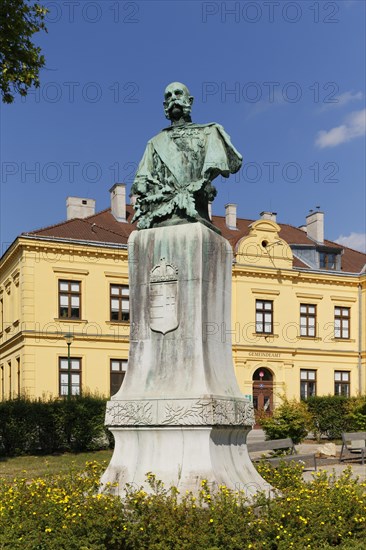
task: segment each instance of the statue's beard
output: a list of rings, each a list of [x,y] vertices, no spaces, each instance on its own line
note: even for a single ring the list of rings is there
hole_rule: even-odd
[[[182,111],[182,116],[186,121],[190,121],[191,104],[188,101],[188,103],[183,100],[176,99],[168,104],[169,105],[164,106],[165,114],[166,118],[172,120],[170,113],[171,111],[176,105],[181,107]]]

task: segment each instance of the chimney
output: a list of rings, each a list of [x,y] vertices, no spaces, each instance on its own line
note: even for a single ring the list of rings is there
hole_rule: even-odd
[[[237,229],[237,205],[235,204],[226,204],[225,207],[225,216],[226,226],[230,229]]]
[[[270,220],[274,222],[276,222],[276,220],[277,212],[269,212],[263,211],[260,213],[261,219],[265,219]]]
[[[318,210],[316,211],[310,211],[310,214],[306,215],[306,219],[307,233],[308,237],[319,243],[324,243],[324,213]]]
[[[115,183],[109,191],[111,196],[111,212],[117,221],[122,222],[126,222],[126,185],[121,183]]]
[[[301,230],[306,233],[307,233],[307,227],[306,225],[302,225],[297,228]]]
[[[85,218],[95,214],[95,200],[93,199],[74,197],[67,197],[66,203],[67,215],[67,220],[78,218]]]
[[[130,201],[130,205],[134,206],[136,203],[136,201],[137,195],[131,194],[129,195]]]

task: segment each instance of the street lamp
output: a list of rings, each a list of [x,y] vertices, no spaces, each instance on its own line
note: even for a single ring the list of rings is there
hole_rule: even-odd
[[[70,399],[71,395],[71,364],[70,351],[70,347],[74,339],[72,333],[68,333],[64,335],[68,348],[68,399]]]

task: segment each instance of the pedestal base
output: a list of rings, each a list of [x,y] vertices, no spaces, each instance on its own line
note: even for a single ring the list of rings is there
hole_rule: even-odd
[[[129,263],[131,327],[129,361],[126,376],[120,389],[107,405],[106,424],[115,437],[115,449],[111,462],[102,479],[103,484],[118,482],[117,494],[124,495],[126,483],[149,490],[145,476],[150,471],[167,486],[175,485],[181,491],[199,492],[202,478],[215,484],[243,490],[250,496],[261,490],[268,490],[268,485],[258,474],[248,456],[245,437],[254,423],[254,413],[252,403],[241,395],[233,369],[231,338],[231,288],[232,248],[225,239],[201,223],[194,223],[150,229],[132,233],[129,240]]]
[[[233,490],[243,490],[249,499],[259,491],[264,491],[268,494],[271,488],[256,471],[248,455],[246,437],[250,429],[235,427],[198,427],[171,427],[111,428],[115,441],[115,450],[111,461],[101,480],[104,487],[108,482],[118,485],[110,490],[124,497],[127,483],[137,490],[141,488],[148,492],[151,490],[146,480],[146,473],[151,472],[167,487],[176,486],[182,494],[188,490],[197,495],[201,488],[201,482],[204,478],[213,488],[224,485]]]

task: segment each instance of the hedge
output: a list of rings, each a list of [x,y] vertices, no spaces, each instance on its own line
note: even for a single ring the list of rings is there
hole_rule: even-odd
[[[304,401],[299,402],[295,400],[290,401],[283,397],[283,403],[275,409],[273,416],[259,419],[268,439],[279,439],[291,437],[295,444],[304,440],[308,433],[312,432],[316,438],[340,439],[343,432],[366,431],[366,396],[349,398],[342,396],[329,395],[312,397]]]
[[[342,432],[349,432],[362,430],[366,430],[366,397],[358,397],[348,398],[343,396],[331,395],[326,396],[314,396],[306,400],[307,407],[312,417],[312,430],[317,438],[326,437],[329,439],[340,439]]]
[[[106,405],[106,399],[100,396],[91,395],[75,396],[69,399],[32,400],[27,398],[22,398],[0,402],[0,456],[13,456],[25,454],[48,454],[58,452],[71,451],[75,452],[101,449],[110,446],[112,437],[104,426],[104,420]]]
[[[68,451],[74,452],[95,450],[113,446],[113,435],[103,426],[107,399],[97,395],[82,395],[66,399],[34,400],[23,398],[0,402],[0,456],[14,456],[24,454],[47,454]],[[366,397],[350,398],[339,396],[318,396],[301,403],[285,400],[275,411],[273,417],[263,421],[263,427],[269,440],[291,436],[296,444],[304,439],[308,431],[312,431],[317,438],[326,437],[330,439],[340,439],[342,431],[366,431]]]

